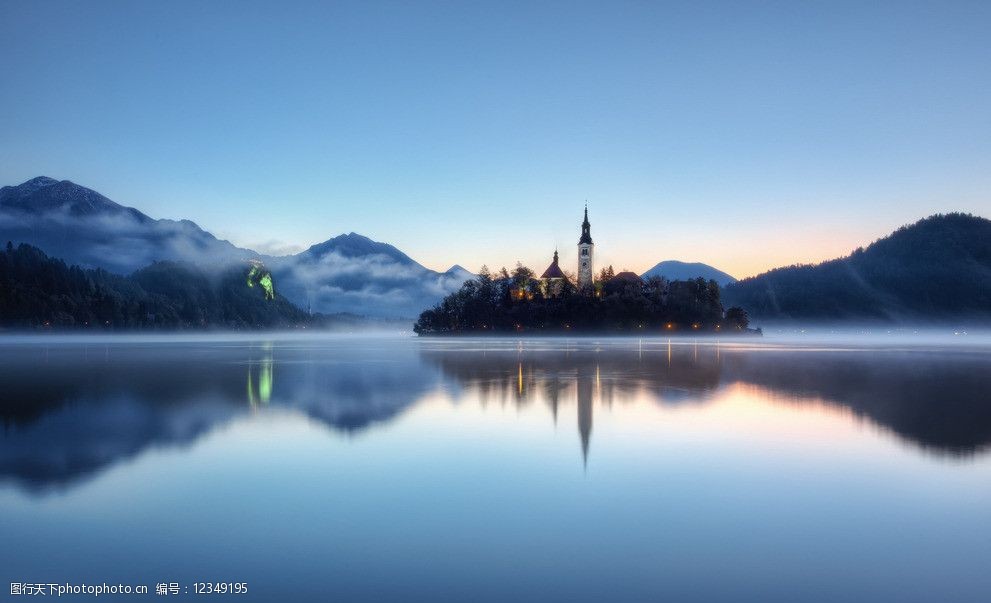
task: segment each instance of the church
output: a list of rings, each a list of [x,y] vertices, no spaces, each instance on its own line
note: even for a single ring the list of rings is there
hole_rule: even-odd
[[[593,288],[593,277],[594,273],[593,262],[594,244],[590,232],[587,204],[586,204],[583,221],[581,226],[582,230],[578,244],[577,287],[579,291],[590,292]],[[558,253],[555,249],[552,262],[540,277],[541,286],[545,294],[552,297],[558,294],[567,276],[560,268]]]

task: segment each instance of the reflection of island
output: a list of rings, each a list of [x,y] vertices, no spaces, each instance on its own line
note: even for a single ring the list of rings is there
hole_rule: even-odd
[[[522,350],[511,345],[484,347],[473,352],[464,352],[455,341],[453,348],[445,343],[422,348],[425,361],[438,365],[444,374],[469,389],[484,404],[494,401],[526,405],[539,396],[549,405],[553,419],[557,421],[562,403],[575,403],[583,460],[587,462],[596,404],[611,406],[616,400],[630,400],[641,392],[663,403],[704,402],[718,387],[720,366],[715,355],[699,355],[698,346],[665,346],[645,356],[640,348],[627,346],[606,350],[584,347],[574,349]]]
[[[991,356],[948,351],[883,352],[840,350],[765,349],[749,350],[732,346],[704,345],[671,345],[655,341],[646,354],[635,344],[596,351],[586,346],[574,352],[558,345],[542,351],[495,345],[472,352],[442,345],[424,349],[424,358],[440,367],[445,375],[472,389],[483,402],[494,397],[505,400],[509,391],[517,404],[526,404],[540,384],[556,422],[560,400],[575,400],[583,454],[587,456],[595,406],[645,394],[662,404],[707,401],[716,389],[740,382],[765,388],[770,396],[788,404],[824,403],[844,408],[929,451],[954,455],[976,454],[991,445]],[[519,380],[518,392],[509,386]]]

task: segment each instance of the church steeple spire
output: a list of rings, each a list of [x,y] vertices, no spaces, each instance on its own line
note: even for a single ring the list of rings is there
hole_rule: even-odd
[[[592,244],[592,241],[590,233],[590,224],[588,214],[587,201],[586,203],[584,213],[584,219],[582,225],[582,232],[580,240],[578,245],[585,244]]]

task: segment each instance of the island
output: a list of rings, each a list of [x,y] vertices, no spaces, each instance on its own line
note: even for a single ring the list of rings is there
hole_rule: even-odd
[[[437,305],[421,313],[414,326],[414,333],[428,335],[528,332],[564,333],[602,332],[631,333],[665,332],[760,334],[760,329],[749,329],[749,316],[741,307],[722,308],[719,284],[714,280],[697,279],[669,281],[661,277],[642,278],[631,271],[615,272],[612,266],[604,268],[596,275],[593,270],[594,247],[586,205],[578,247],[578,271],[576,279],[560,268],[558,251],[554,251],[552,262],[538,279],[533,270],[519,263],[511,273],[505,267],[494,275],[484,265],[476,278],[467,280],[459,290],[447,296]]]

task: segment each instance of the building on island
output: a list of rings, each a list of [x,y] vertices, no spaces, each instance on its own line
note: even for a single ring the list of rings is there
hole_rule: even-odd
[[[567,279],[566,275],[559,266],[559,256],[557,250],[554,251],[552,262],[540,277],[541,287],[545,297],[555,297],[560,294],[564,283]]]
[[[590,223],[586,204],[578,243],[577,282],[560,267],[558,250],[554,251],[552,262],[538,279],[531,279],[527,285],[516,284],[510,291],[511,298],[515,301],[522,301],[533,299],[535,293],[547,298],[559,297],[566,285],[585,295],[601,296],[603,292],[612,293],[628,287],[643,286],[643,280],[633,272],[621,272],[613,276],[611,266],[600,274],[599,283],[595,281],[594,262],[594,245],[590,232]]]
[[[583,223],[582,224],[582,233],[578,245],[578,289],[582,291],[590,291],[593,285],[593,276],[594,272],[593,259],[594,245],[590,233],[590,223],[588,217],[588,209],[586,204]]]
[[[577,289],[587,294],[593,291],[594,276],[593,254],[594,246],[590,233],[590,223],[588,217],[588,210],[586,204],[581,236],[578,244]],[[555,250],[552,262],[540,277],[540,287],[545,297],[555,297],[560,294],[565,283],[571,281],[566,273],[560,268],[558,251]],[[522,295],[516,297],[522,299]]]

